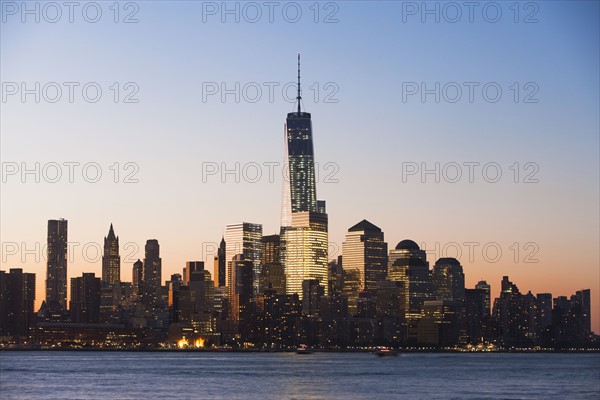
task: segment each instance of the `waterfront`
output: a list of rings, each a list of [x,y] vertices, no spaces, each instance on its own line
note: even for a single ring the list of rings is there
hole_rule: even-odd
[[[315,353],[308,355],[289,353],[200,353],[88,352],[0,352],[0,399],[162,399],[217,398],[240,399],[257,398],[266,399],[466,399],[597,399],[600,395],[600,354],[506,353],[488,354],[435,353],[425,354],[411,353],[393,357],[379,358],[367,353]]]

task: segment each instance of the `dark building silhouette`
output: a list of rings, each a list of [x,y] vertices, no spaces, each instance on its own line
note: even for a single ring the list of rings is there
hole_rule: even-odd
[[[7,305],[7,284],[8,284],[5,271],[0,270],[0,336],[4,336],[7,329],[8,312]]]
[[[488,294],[485,289],[465,289],[465,324],[467,340],[468,343],[475,344],[483,343],[485,339],[485,333],[487,318],[487,304],[486,302]]]
[[[143,265],[142,301],[147,307],[152,308],[158,306],[161,286],[162,266],[162,261],[160,257],[160,249],[158,241],[154,239],[151,239],[146,241],[145,250],[145,257]]]
[[[267,290],[271,290],[277,292],[275,293],[284,294],[286,291],[286,278],[284,270],[282,264],[272,263],[262,265],[262,268],[260,278],[260,294],[263,295]]]
[[[263,295],[268,290],[273,290],[278,293],[281,294],[285,293],[286,289],[285,271],[281,262],[281,246],[280,235],[269,235],[262,237],[261,270],[259,281],[259,294]]]
[[[343,284],[342,256],[340,255],[337,260],[333,260],[329,262],[328,267],[328,282],[329,288],[328,293],[333,296],[342,294]]]
[[[465,295],[465,282],[463,269],[459,261],[454,258],[441,258],[436,261],[432,271],[432,281],[436,291],[437,300],[444,301],[451,301],[460,302],[464,301]]]
[[[132,271],[132,289],[134,296],[139,297],[142,295],[143,285],[143,262],[139,259],[133,264]]]
[[[507,346],[526,346],[531,345],[537,341],[538,337],[537,317],[538,313],[537,308],[537,300],[530,292],[525,295],[521,294],[517,286],[509,280],[507,276],[504,276],[501,285],[501,290],[500,297],[494,301],[494,308],[493,312],[497,327],[500,341]]]
[[[196,292],[183,284],[182,276],[178,274],[171,275],[171,280],[167,282],[168,296],[168,304],[170,316],[169,320],[170,324],[191,324],[193,315],[196,309]]]
[[[22,269],[18,268],[13,268],[7,273],[4,271],[0,271],[0,336],[11,336],[18,342],[22,338],[29,336],[29,331],[34,321],[35,283],[35,274],[31,273],[24,273]]]
[[[462,302],[435,300],[437,301],[425,301],[422,307],[422,315],[418,322],[418,343],[439,346],[448,346],[459,343],[463,334],[463,328],[464,324],[462,311],[464,306]]]
[[[111,223],[109,230],[108,236],[104,238],[104,251],[102,259],[102,283],[104,287],[113,285],[120,282],[120,265],[119,244],[119,240],[114,231],[113,226]]]
[[[559,348],[564,348],[575,345],[583,345],[589,341],[591,332],[590,325],[590,289],[578,291],[568,298],[565,296],[560,296],[554,299],[554,305],[552,313],[552,324],[547,333],[552,344]]]
[[[572,296],[572,301],[580,307],[581,311],[581,324],[582,334],[584,337],[588,336],[591,332],[591,296],[590,289],[584,289],[576,292],[574,299]]]
[[[406,329],[404,317],[406,309],[406,302],[404,286],[403,282],[393,281],[385,281],[379,283],[378,288],[375,293],[376,315],[380,322],[381,328],[381,343],[389,345],[397,345],[405,341]]]
[[[421,311],[425,301],[432,301],[436,299],[435,289],[432,282],[425,251],[420,249],[418,245],[412,240],[402,240],[389,255],[388,280],[402,283],[405,308],[404,318],[406,322],[407,332],[407,340],[413,342],[417,342],[417,329],[418,321],[422,316]]]
[[[192,274],[196,272],[204,271],[204,262],[202,261],[188,261],[185,266],[183,270],[182,284],[184,285],[188,285],[191,279]]]
[[[194,317],[196,321],[204,323],[212,323],[211,317],[214,311],[214,284],[210,272],[204,269],[204,262],[194,262],[196,267],[194,271],[190,274],[188,283],[187,284],[190,290],[194,292],[195,300],[195,312]]]
[[[262,246],[261,265],[271,264],[281,264],[280,251],[280,235],[273,235],[263,236],[261,240]]]
[[[47,267],[46,290],[46,303],[49,308],[66,311],[67,307],[67,248],[68,244],[67,233],[67,220],[62,219],[58,220],[48,220],[47,251]]]
[[[548,293],[542,293],[538,294],[537,293],[538,313],[539,327],[543,330],[552,325],[552,294]]]
[[[321,299],[324,295],[324,288],[317,279],[311,279],[309,280],[304,280],[302,284],[302,304],[303,314],[311,316],[315,316],[319,315],[319,307]]]
[[[227,264],[226,253],[226,242],[223,236],[217,251],[217,264],[215,270],[216,275],[217,273],[218,283],[218,287],[226,287],[226,268]]]
[[[229,315],[230,319],[237,325],[237,330],[242,338],[247,337],[252,315],[253,283],[253,263],[249,260],[244,260],[243,256],[240,254],[233,257],[232,261],[228,263],[230,273],[229,302],[230,306]]]
[[[485,302],[485,317],[489,317],[491,314],[491,287],[486,281],[482,280],[477,283],[475,287],[476,289],[480,289],[485,291],[486,295]]]
[[[300,324],[302,317],[302,304],[297,294],[290,295],[282,294],[278,294],[273,291],[266,291],[264,301],[264,310],[262,314],[261,325],[261,330],[262,341],[270,348],[279,348],[291,345],[297,345],[299,342]]]
[[[347,301],[349,317],[355,316],[357,312],[358,298],[361,292],[361,286],[360,271],[357,269],[348,269],[342,268],[342,294]]]
[[[96,278],[94,273],[83,273],[81,277],[77,277],[71,278],[70,305],[69,309],[72,322],[79,323],[98,323],[100,320],[101,282],[101,278]]]

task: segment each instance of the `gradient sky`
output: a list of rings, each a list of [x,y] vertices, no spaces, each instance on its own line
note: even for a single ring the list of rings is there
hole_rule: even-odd
[[[68,101],[66,88],[57,104],[9,95],[1,104],[1,158],[5,170],[11,162],[34,168],[34,163],[97,162],[103,169],[99,183],[86,183],[79,168],[70,184],[65,166],[59,183],[34,182],[34,176],[6,176],[1,191],[2,270],[18,266],[37,274],[37,305],[44,297],[45,261],[23,251],[45,245],[48,219],[65,218],[69,221],[69,242],[77,242],[68,276],[102,270],[93,244],[84,258],[84,243],[101,243],[111,222],[122,243],[122,280],[131,281],[131,262],[142,257],[146,239],[160,240],[164,281],[183,268],[185,261],[205,258],[212,268],[212,255],[207,252],[220,239],[226,224],[244,221],[264,224],[264,234],[278,233],[281,195],[281,167],[270,183],[266,166],[259,182],[235,181],[233,175],[202,177],[203,163],[245,164],[283,162],[283,123],[294,106],[282,98],[281,86],[296,79],[296,53],[302,53],[304,107],[313,115],[314,146],[320,173],[316,196],[327,201],[332,258],[338,255],[346,229],[365,218],[382,228],[391,247],[406,237],[426,246],[432,265],[441,254],[433,250],[458,242],[468,287],[485,278],[496,296],[502,276],[507,275],[524,292],[570,295],[584,287],[592,290],[593,330],[600,332],[599,213],[599,2],[552,2],[520,3],[517,24],[511,2],[498,3],[503,14],[497,23],[488,22],[481,13],[486,2],[478,3],[472,23],[465,7],[458,23],[448,22],[454,11],[447,8],[437,24],[432,15],[402,13],[421,2],[350,2],[320,3],[319,23],[314,22],[313,2],[301,3],[302,17],[296,24],[284,20],[281,10],[290,3],[280,2],[270,23],[266,6],[258,23],[244,21],[255,14],[225,15],[203,15],[203,9],[222,2],[136,2],[138,23],[113,23],[112,2],[101,2],[102,16],[98,23],[85,22],[78,7],[70,24],[66,8],[59,23],[11,15],[2,1],[0,72],[4,95],[8,83],[81,82],[72,104]],[[485,182],[479,166],[471,184],[465,175],[456,183],[415,176],[401,179],[408,163],[436,164],[471,162],[498,163],[504,173],[498,183]],[[404,82],[425,82],[429,88],[451,82],[479,82],[472,104],[465,89],[458,103],[402,96]],[[263,87],[263,96],[257,102],[212,96],[203,101],[202,88],[212,82],[230,87],[256,82]],[[133,82],[139,86],[138,103],[114,103],[109,86]],[[518,81],[523,97],[528,81],[539,87],[535,103],[514,102],[511,85]],[[84,101],[80,88],[88,82],[97,82],[104,92],[97,104]],[[480,87],[494,81],[504,90],[496,104],[483,100]],[[123,183],[126,162],[138,164],[137,183]],[[523,183],[526,162],[536,163],[538,183]],[[337,86],[336,103],[323,101],[328,81]],[[485,258],[481,250],[486,243],[497,243],[503,252],[495,263],[493,246]],[[278,82],[272,103],[264,82]],[[114,162],[121,166],[120,183],[112,183]],[[337,8],[337,23],[323,23],[324,17]],[[334,169],[325,163],[336,163],[335,182],[323,182]],[[518,184],[510,167],[517,161],[521,168]],[[471,260],[465,242],[479,242]],[[18,243],[18,254],[7,254],[9,243]],[[532,11],[538,23],[522,22]],[[309,86],[321,88],[318,102]],[[532,264],[524,257],[537,248]],[[119,20],[135,9],[121,9]],[[47,9],[46,19],[54,18],[54,10]],[[515,260],[514,243],[521,249]]]

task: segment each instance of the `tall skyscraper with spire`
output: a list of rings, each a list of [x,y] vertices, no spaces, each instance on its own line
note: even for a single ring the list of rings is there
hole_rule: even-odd
[[[47,268],[46,291],[46,303],[48,307],[57,308],[66,312],[67,306],[67,243],[67,231],[68,221],[64,219],[58,220],[48,220],[47,251]]]
[[[287,114],[285,129],[285,170],[288,174],[284,179],[281,219],[281,227],[291,226],[291,214],[297,212],[317,211],[316,186],[311,114],[301,110],[300,61],[300,54],[298,54],[297,111]]]
[[[318,280],[327,292],[328,260],[328,219],[325,209],[325,201],[317,201],[311,113],[302,112],[301,105],[302,101],[300,79],[300,54],[298,54],[297,108],[295,112],[288,113],[285,126],[285,163],[284,170],[288,173],[284,178],[281,217],[281,261],[284,267],[286,279],[286,294],[297,294],[302,298],[302,285],[305,280]]]
[[[119,238],[115,235],[112,223],[111,224],[109,230],[108,236],[104,238],[104,251],[102,259],[102,284],[104,287],[111,286],[119,282],[120,282],[120,266],[119,243]]]

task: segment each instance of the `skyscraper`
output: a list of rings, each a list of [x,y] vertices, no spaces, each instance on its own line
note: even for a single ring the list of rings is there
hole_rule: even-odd
[[[151,239],[146,241],[145,250],[145,257],[143,265],[143,283],[142,298],[145,305],[152,307],[157,305],[159,297],[159,293],[161,285],[162,265],[162,261],[160,257],[160,249],[158,241],[155,239]]]
[[[581,310],[581,314],[582,330],[585,337],[591,333],[591,303],[590,301],[591,297],[589,288],[584,290],[576,291],[574,298],[575,302],[577,302]]]
[[[253,268],[252,262],[248,260],[243,259],[242,255],[239,254],[231,258],[233,259],[227,263],[230,274],[229,294],[229,298],[231,306],[229,317],[234,321],[238,321],[240,325],[248,321],[251,310]]]
[[[104,238],[104,251],[102,259],[102,282],[103,286],[111,286],[119,282],[120,282],[120,266],[119,243],[119,239],[115,235],[112,224],[111,223],[109,230],[108,236]]]
[[[316,279],[324,286],[326,293],[329,287],[326,283],[328,272],[328,221],[324,201],[317,201],[311,114],[301,110],[300,55],[298,56],[297,111],[287,114],[285,129],[285,162],[284,171],[288,173],[284,178],[281,220],[281,259],[286,275],[286,293],[302,295],[302,281],[309,279]]]
[[[301,111],[300,62],[300,55],[298,55],[297,111],[287,114],[285,129],[285,166],[284,171],[288,172],[288,176],[284,178],[281,220],[281,227],[291,226],[291,214],[297,212],[317,211],[316,185],[313,147],[311,114]]]
[[[280,235],[270,235],[266,236],[263,236],[261,240],[262,242],[262,256],[261,263],[262,265],[271,264],[280,264]]]
[[[48,307],[53,308],[57,308],[63,311],[67,310],[67,301],[66,303],[67,294],[67,220],[62,219],[58,220],[48,220],[47,251],[47,268],[46,291],[46,302]]]
[[[143,286],[143,262],[139,259],[133,264],[132,271],[132,287],[134,295],[138,297],[142,294]]]
[[[402,282],[405,308],[405,317],[408,329],[407,334],[409,340],[416,340],[417,336],[417,326],[418,322],[421,317],[421,310],[425,301],[430,301],[435,300],[435,290],[432,283],[428,264],[425,251],[420,249],[418,245],[412,240],[403,240],[397,244],[394,250],[390,251],[388,269],[388,280],[398,282]]]
[[[253,292],[254,296],[258,295],[259,289],[259,282],[261,266],[262,248],[262,224],[248,223],[244,223],[226,225],[225,236],[226,259],[228,264],[232,260],[235,255],[242,255],[242,260],[251,262],[253,266]],[[231,283],[230,276],[226,276],[226,285],[229,287]]]
[[[217,276],[217,282],[219,287],[223,287],[226,286],[226,267],[227,263],[226,256],[226,242],[223,236],[217,251],[217,265],[215,265],[216,269],[215,268],[214,272]]]
[[[324,288],[318,280],[314,279],[308,279],[302,282],[302,299],[303,313],[309,316],[317,316],[319,313],[319,306],[322,296],[324,296]]]
[[[392,250],[390,250],[389,255],[388,266],[391,266],[396,260],[401,259],[405,259],[405,260],[413,258],[421,259],[422,261],[426,261],[426,254],[425,250],[421,250],[419,246],[414,241],[406,239],[398,243],[396,247]]]
[[[28,337],[30,328],[34,321],[35,281],[35,273],[23,273],[23,270],[19,268],[11,268],[8,274],[0,270],[0,336]]]
[[[483,281],[480,281],[476,284],[475,289],[480,289],[485,291],[486,292],[485,303],[485,312],[484,317],[489,317],[491,314],[491,287],[485,280],[481,280]]]
[[[544,329],[552,324],[552,293],[541,293],[537,295],[538,311],[538,315],[539,325],[541,329]]]
[[[432,281],[435,287],[437,300],[444,301],[450,301],[461,302],[465,300],[465,283],[463,269],[459,261],[454,258],[439,258],[436,262],[433,268],[432,275]]]
[[[297,294],[302,300],[302,284],[303,280],[317,279],[323,287],[326,295],[328,291],[328,219],[327,214],[312,212],[300,212],[292,214],[292,226],[284,228],[283,242],[285,242],[285,262],[284,266],[286,278],[286,295]]]
[[[266,290],[273,290],[280,294],[285,294],[285,273],[281,262],[280,235],[262,236],[262,249],[261,270],[259,294],[264,294]]]
[[[191,280],[191,277],[193,273],[197,272],[204,271],[204,262],[202,261],[187,261],[183,271],[182,284],[187,286]]]
[[[345,240],[342,245],[342,251],[344,263],[344,269],[355,269],[359,271],[360,287],[360,291],[376,290],[377,283],[386,279],[387,267],[387,243],[384,242],[384,235],[380,228],[366,220],[362,221],[348,229]]]
[[[71,278],[70,313],[72,322],[81,323],[96,323],[100,321],[101,282],[100,278],[96,278],[94,273],[83,273],[81,277],[77,277]]]

